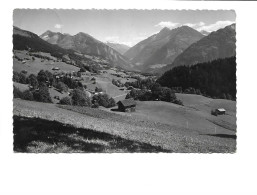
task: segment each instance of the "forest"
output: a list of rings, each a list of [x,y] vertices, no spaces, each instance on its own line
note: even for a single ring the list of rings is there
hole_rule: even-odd
[[[200,94],[214,98],[228,99],[232,100],[236,100],[236,57],[229,57],[231,58],[219,59],[210,62],[200,63],[193,66],[179,66],[172,69],[164,73],[157,81],[161,86],[168,87],[172,89],[180,88],[182,93],[191,93]]]

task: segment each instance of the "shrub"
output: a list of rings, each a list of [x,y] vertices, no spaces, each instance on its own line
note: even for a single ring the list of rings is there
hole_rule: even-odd
[[[60,104],[67,105],[72,105],[72,101],[70,97],[65,97],[60,100]]]
[[[175,99],[175,101],[174,99],[172,103],[177,104],[183,106],[183,102],[181,100]]]
[[[72,93],[72,103],[73,105],[84,106],[91,107],[91,103],[90,99],[86,94],[85,92],[79,89],[74,89]]]
[[[100,88],[96,87],[95,90],[95,92],[102,92],[103,91],[102,88],[98,87]]]
[[[94,102],[96,103],[93,103],[92,108],[99,108],[99,106],[98,102]]]
[[[215,110],[211,110],[211,115],[217,116],[217,114]]]

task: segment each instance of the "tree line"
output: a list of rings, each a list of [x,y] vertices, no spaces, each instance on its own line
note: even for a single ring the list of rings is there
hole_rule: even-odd
[[[218,98],[236,100],[236,57],[229,57],[231,58],[219,59],[210,62],[200,63],[193,66],[179,66],[172,69],[164,73],[157,81],[160,85],[171,88],[177,92],[187,93],[200,94],[214,98]]]
[[[26,71],[19,72],[14,72],[13,77],[13,81],[16,82],[29,85],[30,89],[24,91],[20,91],[17,87],[14,86],[14,98],[19,98],[27,100],[34,101],[49,103],[52,103],[52,99],[51,99],[49,91],[49,87],[54,87],[60,92],[68,92],[69,89],[72,89],[70,95],[65,97],[61,99],[59,103],[61,104],[79,106],[83,106],[97,108],[100,106],[107,107],[107,108],[112,107],[116,105],[115,100],[106,94],[100,94],[94,95],[91,99],[85,91],[87,87],[86,85],[82,85],[81,81],[76,81],[69,75],[65,75],[57,79],[55,75],[50,72],[46,70],[41,70],[37,75],[31,74],[28,77]],[[103,91],[99,88],[97,88],[96,91]]]

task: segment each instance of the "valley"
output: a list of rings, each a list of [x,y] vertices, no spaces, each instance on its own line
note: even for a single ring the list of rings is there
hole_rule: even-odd
[[[72,35],[47,31],[39,36],[31,32],[14,27],[13,74],[14,98],[13,102],[14,128],[14,151],[29,153],[85,153],[102,152],[106,153],[127,152],[164,152],[187,153],[236,153],[236,95],[234,71],[235,67],[234,29],[233,25],[215,32],[203,34],[188,26],[183,26],[172,29],[166,28],[131,47],[108,42],[106,44],[83,32]],[[224,36],[232,38],[223,38],[223,48],[216,40]],[[218,114],[218,109],[225,110],[225,114]],[[227,52],[223,52],[227,47],[231,49]]]

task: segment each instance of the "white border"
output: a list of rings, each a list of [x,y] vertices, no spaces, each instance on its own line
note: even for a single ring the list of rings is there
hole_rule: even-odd
[[[0,79],[2,86],[2,92],[0,96],[1,103],[0,130],[0,190],[1,194],[41,194],[86,194],[131,194],[176,194],[247,194],[247,195],[256,193],[255,182],[257,173],[256,164],[256,135],[257,129],[255,124],[256,116],[256,70],[257,64],[256,55],[257,47],[256,34],[257,2],[213,2],[199,2],[191,1],[177,2],[165,0],[151,1],[142,0],[118,1],[97,1],[56,1],[50,0],[38,1],[16,1],[2,2],[1,13],[1,74]],[[101,9],[206,9],[214,10],[219,9],[235,9],[237,16],[236,22],[237,34],[237,62],[238,132],[238,148],[236,154],[81,154],[60,154],[56,155],[32,154],[13,154],[12,149],[12,85],[11,81],[12,73],[12,12],[13,8],[63,8],[88,9],[92,8]]]

